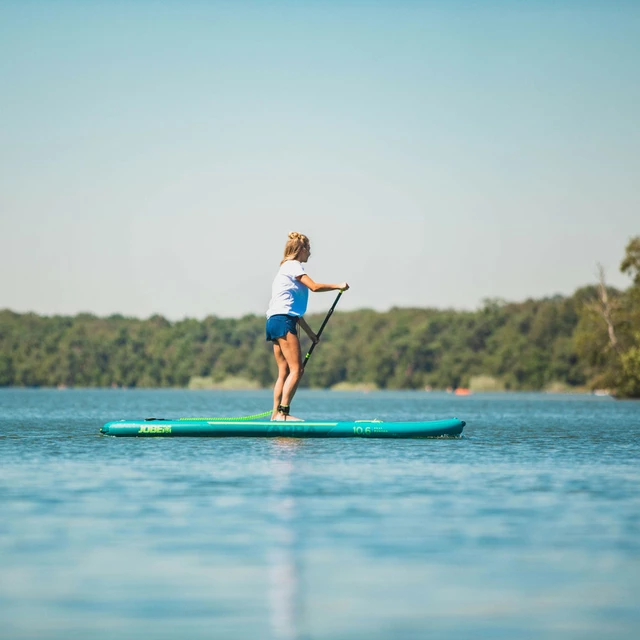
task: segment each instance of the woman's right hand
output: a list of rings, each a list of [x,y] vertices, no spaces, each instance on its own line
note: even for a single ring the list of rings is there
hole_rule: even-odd
[[[338,287],[340,290],[345,291],[349,289],[349,284],[346,282],[344,282],[340,284],[339,283]]]

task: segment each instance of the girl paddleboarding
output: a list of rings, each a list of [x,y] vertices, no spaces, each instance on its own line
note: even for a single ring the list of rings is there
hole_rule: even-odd
[[[279,374],[274,387],[274,402],[271,420],[300,420],[290,415],[290,405],[303,373],[303,365],[297,327],[302,327],[314,344],[318,342],[318,337],[303,318],[307,309],[309,289],[314,292],[344,291],[350,288],[347,282],[336,284],[321,284],[314,282],[306,272],[304,267],[311,254],[309,239],[301,233],[290,232],[284,251],[284,256],[272,285],[272,295],[266,315],[266,339],[272,343]]]

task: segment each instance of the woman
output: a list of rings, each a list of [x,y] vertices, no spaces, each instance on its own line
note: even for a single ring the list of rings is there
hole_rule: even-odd
[[[290,232],[285,246],[284,257],[272,286],[272,295],[267,312],[266,339],[273,342],[274,353],[278,369],[278,376],[274,389],[274,402],[271,420],[300,420],[289,414],[291,402],[303,373],[300,344],[297,330],[299,324],[313,342],[317,344],[318,338],[303,318],[307,308],[309,290],[319,292],[350,289],[346,281],[338,284],[317,284],[306,274],[304,266],[311,254],[309,241],[306,236],[297,232]]]

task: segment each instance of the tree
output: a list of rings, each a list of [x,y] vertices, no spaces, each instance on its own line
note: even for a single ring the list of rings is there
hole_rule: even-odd
[[[634,286],[640,287],[640,236],[635,237],[630,239],[625,251],[625,256],[620,265],[620,271],[628,275],[632,278]]]
[[[575,335],[575,343],[579,354],[592,369],[592,386],[604,386],[614,388],[618,397],[640,397],[640,236],[630,240],[626,248],[626,252],[620,266],[621,271],[633,278],[633,284],[628,290],[620,292],[606,286],[603,267],[598,264],[599,280],[597,294],[586,301],[584,305],[584,312]]]

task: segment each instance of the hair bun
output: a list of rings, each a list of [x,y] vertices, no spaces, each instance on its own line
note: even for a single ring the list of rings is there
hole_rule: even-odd
[[[292,259],[297,260],[301,251],[305,249],[309,252],[310,251],[309,240],[304,234],[294,231],[288,233],[288,239],[285,248],[283,261],[280,263],[283,264],[286,260],[290,260]]]

